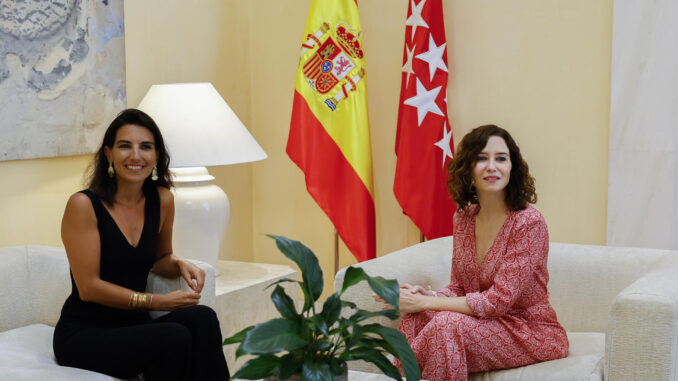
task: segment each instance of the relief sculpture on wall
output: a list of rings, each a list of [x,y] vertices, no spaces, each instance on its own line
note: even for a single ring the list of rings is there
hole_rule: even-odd
[[[126,106],[123,1],[119,0],[0,0],[0,161],[94,153],[110,120]]]

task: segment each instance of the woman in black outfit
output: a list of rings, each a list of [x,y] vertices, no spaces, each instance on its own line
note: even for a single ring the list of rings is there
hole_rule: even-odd
[[[53,345],[56,358],[60,365],[86,369],[120,378],[133,378],[141,373],[147,381],[187,380],[205,381],[230,379],[222,349],[219,325],[215,312],[208,307],[197,305],[204,282],[204,271],[191,263],[180,259],[172,251],[172,230],[174,214],[173,196],[170,190],[169,157],[157,125],[147,114],[135,109],[121,111],[107,130],[94,160],[89,189],[73,194],[68,201],[62,223],[62,236],[71,269],[72,292],[63,306],[61,316],[55,330]],[[147,276],[150,271],[165,277],[183,277],[194,292],[176,291],[166,294],[145,293]],[[148,310],[174,311],[156,320],[149,317]]]

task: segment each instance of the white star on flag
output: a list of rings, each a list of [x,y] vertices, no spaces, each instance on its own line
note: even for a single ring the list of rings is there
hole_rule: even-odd
[[[428,63],[430,76],[430,81],[432,81],[436,70],[440,69],[447,72],[448,70],[444,61],[443,60],[443,55],[445,50],[446,42],[439,46],[436,46],[435,42],[432,36],[429,36],[429,50],[416,56],[415,57]]]
[[[416,91],[417,95],[411,98],[406,99],[403,103],[406,105],[412,106],[417,108],[418,126],[420,126],[425,117],[428,112],[431,112],[441,116],[444,116],[443,112],[439,108],[435,101],[442,87],[441,85],[431,90],[427,90],[417,77],[416,80]]]
[[[443,123],[443,129],[444,135],[442,139],[434,144],[436,146],[440,148],[443,152],[443,156],[442,165],[444,169],[445,161],[448,156],[452,160],[453,156],[451,149],[450,143],[452,136],[452,132],[451,128],[448,134],[446,127],[446,122]]]
[[[407,73],[407,76],[405,86],[409,85],[409,80],[410,74],[414,74],[414,71],[412,67],[413,58],[413,54],[416,48],[415,44],[411,50],[406,46],[406,50],[407,60],[405,64],[404,64],[401,71]]]
[[[411,0],[412,15],[407,19],[405,25],[408,26],[412,26],[412,40],[416,32],[416,28],[419,27],[429,28],[428,24],[426,23],[421,14],[426,1],[427,0],[423,0],[417,5],[415,5],[414,0]]]

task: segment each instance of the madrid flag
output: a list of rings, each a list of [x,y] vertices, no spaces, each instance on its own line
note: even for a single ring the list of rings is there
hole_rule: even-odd
[[[428,239],[449,235],[453,233],[453,217],[455,205],[447,190],[446,183],[446,166],[453,155],[453,144],[452,133],[447,114],[447,91],[448,75],[445,32],[442,8],[442,0],[409,0],[406,24],[404,53],[395,151],[397,156],[396,172],[394,184],[394,193],[403,210]]]
[[[310,194],[331,220],[340,236],[348,248],[360,262],[376,256],[375,221],[370,139],[368,123],[365,65],[360,23],[356,0],[311,0],[301,50],[296,80],[291,123],[286,152],[305,174],[306,186]]]

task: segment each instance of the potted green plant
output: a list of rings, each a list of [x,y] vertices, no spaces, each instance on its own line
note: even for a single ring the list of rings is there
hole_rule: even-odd
[[[321,311],[316,311],[315,305],[323,290],[323,276],[316,257],[310,249],[299,242],[284,237],[269,235],[283,254],[297,264],[301,272],[302,281],[285,278],[272,283],[269,287],[275,286],[270,298],[282,317],[249,327],[224,340],[224,345],[239,343],[235,356],[248,354],[256,356],[244,364],[232,377],[243,379],[254,379],[267,378],[285,380],[295,376],[304,381],[331,381],[335,379],[346,379],[348,360],[362,360],[373,363],[386,375],[394,379],[402,380],[400,373],[384,354],[389,353],[399,359],[408,381],[418,381],[420,377],[419,367],[413,352],[403,335],[396,329],[364,321],[370,317],[384,316],[392,320],[398,318],[399,288],[397,281],[368,276],[361,268],[349,267],[341,290],[330,295],[323,304]],[[371,289],[393,308],[374,312],[358,309],[354,303],[342,301],[341,296],[346,289],[363,280],[367,281]],[[293,299],[287,295],[280,283],[295,282],[299,285],[304,297],[303,308],[298,312]],[[351,314],[347,317],[341,315],[342,306],[350,308]]]

